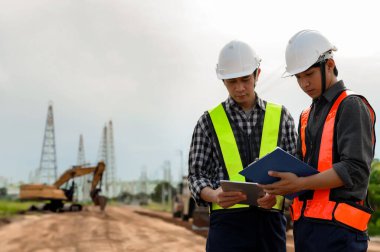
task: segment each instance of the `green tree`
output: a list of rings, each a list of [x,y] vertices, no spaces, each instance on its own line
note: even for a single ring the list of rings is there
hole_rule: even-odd
[[[5,198],[7,195],[7,188],[3,187],[1,187],[0,190],[0,198]]]
[[[156,186],[153,193],[151,195],[151,199],[155,202],[161,202],[163,201],[162,197],[164,196],[165,202],[168,202],[169,198],[168,200],[169,194],[167,188],[170,188],[171,192],[172,192],[171,195],[174,196],[176,192],[176,189],[169,184],[169,183],[165,181],[156,185]],[[163,189],[164,191],[166,193],[163,193]]]
[[[368,195],[370,204],[374,210],[374,212],[372,215],[368,228],[369,235],[373,236],[374,235],[380,235],[380,160],[375,158],[371,165],[371,172],[368,191]]]
[[[371,205],[375,211],[380,209],[380,162],[377,158],[372,162],[371,167],[371,173],[370,177],[368,193],[369,193],[369,200]]]
[[[117,201],[119,202],[126,203],[130,203],[132,201],[133,197],[134,196],[130,193],[126,191],[122,191],[116,198]]]

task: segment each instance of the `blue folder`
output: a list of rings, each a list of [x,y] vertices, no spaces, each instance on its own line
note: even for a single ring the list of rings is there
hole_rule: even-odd
[[[310,176],[318,173],[318,170],[310,166],[304,162],[296,158],[285,151],[278,146],[274,151],[253,162],[241,171],[240,174],[247,178],[250,181],[261,184],[270,184],[275,182],[279,180],[279,178],[270,176],[268,175],[268,171],[291,172],[295,174],[300,177]],[[291,199],[299,195],[305,191],[303,191],[289,195],[285,195],[286,198]]]

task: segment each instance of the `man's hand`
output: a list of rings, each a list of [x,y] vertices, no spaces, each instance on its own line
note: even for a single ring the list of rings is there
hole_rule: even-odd
[[[247,200],[247,196],[242,192],[234,191],[224,192],[220,186],[219,188],[214,191],[214,198],[213,202],[217,203],[217,204],[223,208],[227,208],[232,206],[238,203],[243,200]]]
[[[294,193],[303,190],[303,183],[302,185],[303,178],[289,172],[280,172],[270,171],[267,173],[271,176],[280,178],[281,179],[277,182],[271,184],[263,185],[258,185],[262,188],[263,188],[266,193],[274,195],[284,195]]]
[[[271,209],[276,203],[276,195],[272,195],[267,193],[262,197],[257,200],[257,201],[260,207],[267,209]]]

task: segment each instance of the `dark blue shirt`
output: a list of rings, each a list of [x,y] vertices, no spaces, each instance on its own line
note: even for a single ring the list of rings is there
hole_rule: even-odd
[[[373,128],[368,107],[359,96],[350,96],[342,101],[337,112],[334,131],[333,162],[333,168],[344,183],[344,186],[332,190],[330,198],[335,200],[339,199],[356,201],[365,199],[367,191],[369,179],[371,163],[374,155],[374,146],[372,142],[372,138]],[[321,96],[312,102],[309,120],[307,125],[305,142],[307,147],[307,151],[304,161],[314,167],[317,167],[320,144],[322,131],[325,119],[336,97],[346,88],[342,80],[333,85]],[[301,145],[299,136],[297,147],[297,153],[298,157],[302,157]],[[313,194],[307,193],[304,198],[311,198]]]

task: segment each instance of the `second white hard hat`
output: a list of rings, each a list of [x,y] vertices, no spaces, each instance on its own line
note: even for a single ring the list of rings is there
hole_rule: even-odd
[[[218,61],[216,69],[217,77],[220,79],[230,79],[250,75],[259,67],[261,59],[257,55],[253,49],[247,44],[243,42],[234,40],[225,45],[220,52]]]
[[[283,77],[294,75],[304,71],[316,63],[329,58],[333,57],[332,51],[336,51],[337,49],[334,45],[329,42],[328,39],[319,32],[315,30],[302,30],[294,35],[289,41],[287,46],[285,55],[286,61],[286,71],[283,75]]]

